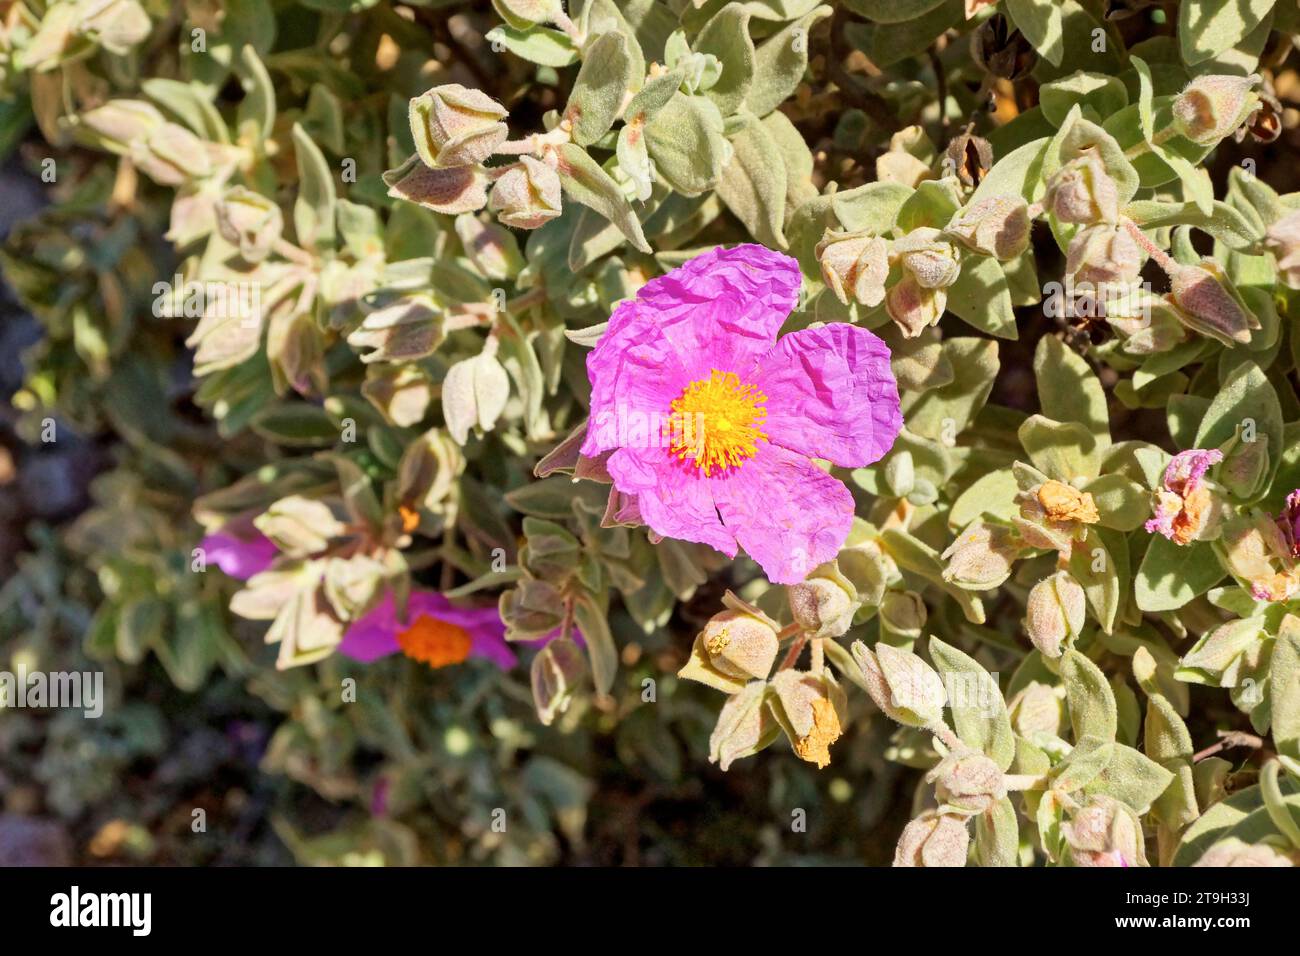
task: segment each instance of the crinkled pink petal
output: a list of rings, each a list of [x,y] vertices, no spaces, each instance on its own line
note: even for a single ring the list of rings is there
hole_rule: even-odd
[[[271,539],[253,529],[248,537],[242,537],[223,531],[204,536],[200,546],[209,560],[216,564],[226,575],[239,580],[246,580],[270,567],[279,553]]]
[[[1164,475],[1164,484],[1167,490],[1185,497],[1195,490],[1206,471],[1212,466],[1224,460],[1222,452],[1216,449],[1189,449],[1173,456],[1166,468]]]
[[[770,443],[760,443],[757,454],[739,467],[711,480],[713,496],[727,531],[733,532],[740,545],[760,566],[769,580],[777,584],[799,583],[817,566],[836,557],[847,537],[854,513],[854,499],[845,485],[813,464],[808,458]]]
[[[902,426],[899,395],[887,345],[870,331],[844,322],[802,330],[785,336],[760,360],[752,381],[766,397],[765,431],[772,443],[812,457],[823,458],[842,466],[861,467],[875,462],[890,450]]]
[[[1278,523],[1290,553],[1292,557],[1300,558],[1300,489],[1296,489],[1287,496],[1282,513],[1279,517]]]
[[[1158,533],[1171,540],[1174,536],[1174,522],[1181,512],[1181,508],[1171,504],[1163,498],[1158,498],[1153,511],[1153,517],[1145,522],[1144,529],[1149,533]]]
[[[717,248],[702,254],[640,288],[635,299],[620,304],[611,316],[608,328],[587,359],[588,375],[592,384],[591,417],[581,453],[589,456],[610,448],[642,444],[619,436],[630,418],[656,414],[668,416],[671,403],[694,380],[708,377],[712,369],[743,374],[768,350],[796,302],[802,279],[796,260],[758,245],[746,244],[727,249]]]
[[[654,531],[666,537],[707,544],[731,557],[735,556],[737,548],[734,534],[722,525],[711,492],[711,480],[694,464],[681,461],[664,448],[645,449],[623,448],[613,454],[608,461],[608,469],[619,491],[636,496],[637,507],[643,520]]]

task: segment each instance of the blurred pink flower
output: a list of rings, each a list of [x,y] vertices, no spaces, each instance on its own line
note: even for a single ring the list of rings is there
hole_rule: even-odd
[[[843,322],[797,331],[776,340],[779,330],[796,303],[801,282],[799,265],[790,257],[753,244],[709,251],[643,286],[634,299],[620,303],[587,363],[592,390],[590,423],[581,453],[590,457],[613,450],[606,464],[617,491],[636,500],[624,510],[638,515],[656,534],[710,545],[733,558],[742,546],[774,583],[795,583],[839,552],[852,522],[854,500],[846,487],[809,460],[817,457],[841,466],[860,467],[878,460],[891,448],[903,424],[888,346],[870,331]]]
[[[406,620],[398,620],[394,595],[390,589],[376,607],[351,624],[338,647],[340,653],[365,663],[398,652],[436,668],[457,664],[471,657],[490,660],[502,669],[509,669],[517,659],[505,640],[505,628],[495,607],[459,608],[438,592],[414,590],[409,597]]]
[[[1296,488],[1287,496],[1283,509],[1277,520],[1290,552],[1291,557],[1300,559],[1300,488]]]
[[[271,540],[251,527],[246,533],[239,535],[229,531],[219,531],[204,537],[200,546],[205,553],[206,559],[214,563],[227,575],[238,580],[246,580],[270,567],[278,554],[278,550]]]

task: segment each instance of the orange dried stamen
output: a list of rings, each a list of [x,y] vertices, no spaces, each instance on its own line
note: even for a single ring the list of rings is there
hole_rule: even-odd
[[[405,655],[413,659],[427,664],[434,669],[463,662],[469,655],[473,643],[468,632],[455,624],[421,613],[410,625],[396,635],[397,642]]]

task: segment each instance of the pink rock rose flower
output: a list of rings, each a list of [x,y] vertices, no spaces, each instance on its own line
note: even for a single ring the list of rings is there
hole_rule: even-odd
[[[818,565],[835,557],[847,537],[855,507],[849,489],[810,460],[819,457],[839,466],[862,467],[880,459],[892,446],[903,424],[887,345],[870,331],[842,322],[776,336],[796,303],[802,277],[795,259],[754,244],[714,249],[647,283],[634,298],[620,303],[587,363],[592,389],[590,425],[581,452],[590,458],[612,450],[606,464],[617,492],[636,502],[623,505],[659,535],[707,544],[733,558],[742,546],[774,583],[797,583]]]

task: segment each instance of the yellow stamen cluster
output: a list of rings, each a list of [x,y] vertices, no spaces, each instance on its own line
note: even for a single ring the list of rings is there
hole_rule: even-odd
[[[766,421],[765,396],[751,385],[742,383],[736,374],[713,369],[709,378],[692,382],[672,404],[668,429],[671,451],[681,460],[691,459],[709,477],[714,469],[720,470],[737,466],[757,453],[757,442],[768,438],[760,426]]]
[[[410,625],[396,635],[397,642],[405,655],[413,659],[427,664],[434,669],[462,662],[468,657],[473,642],[467,631],[456,625],[422,613]]]

